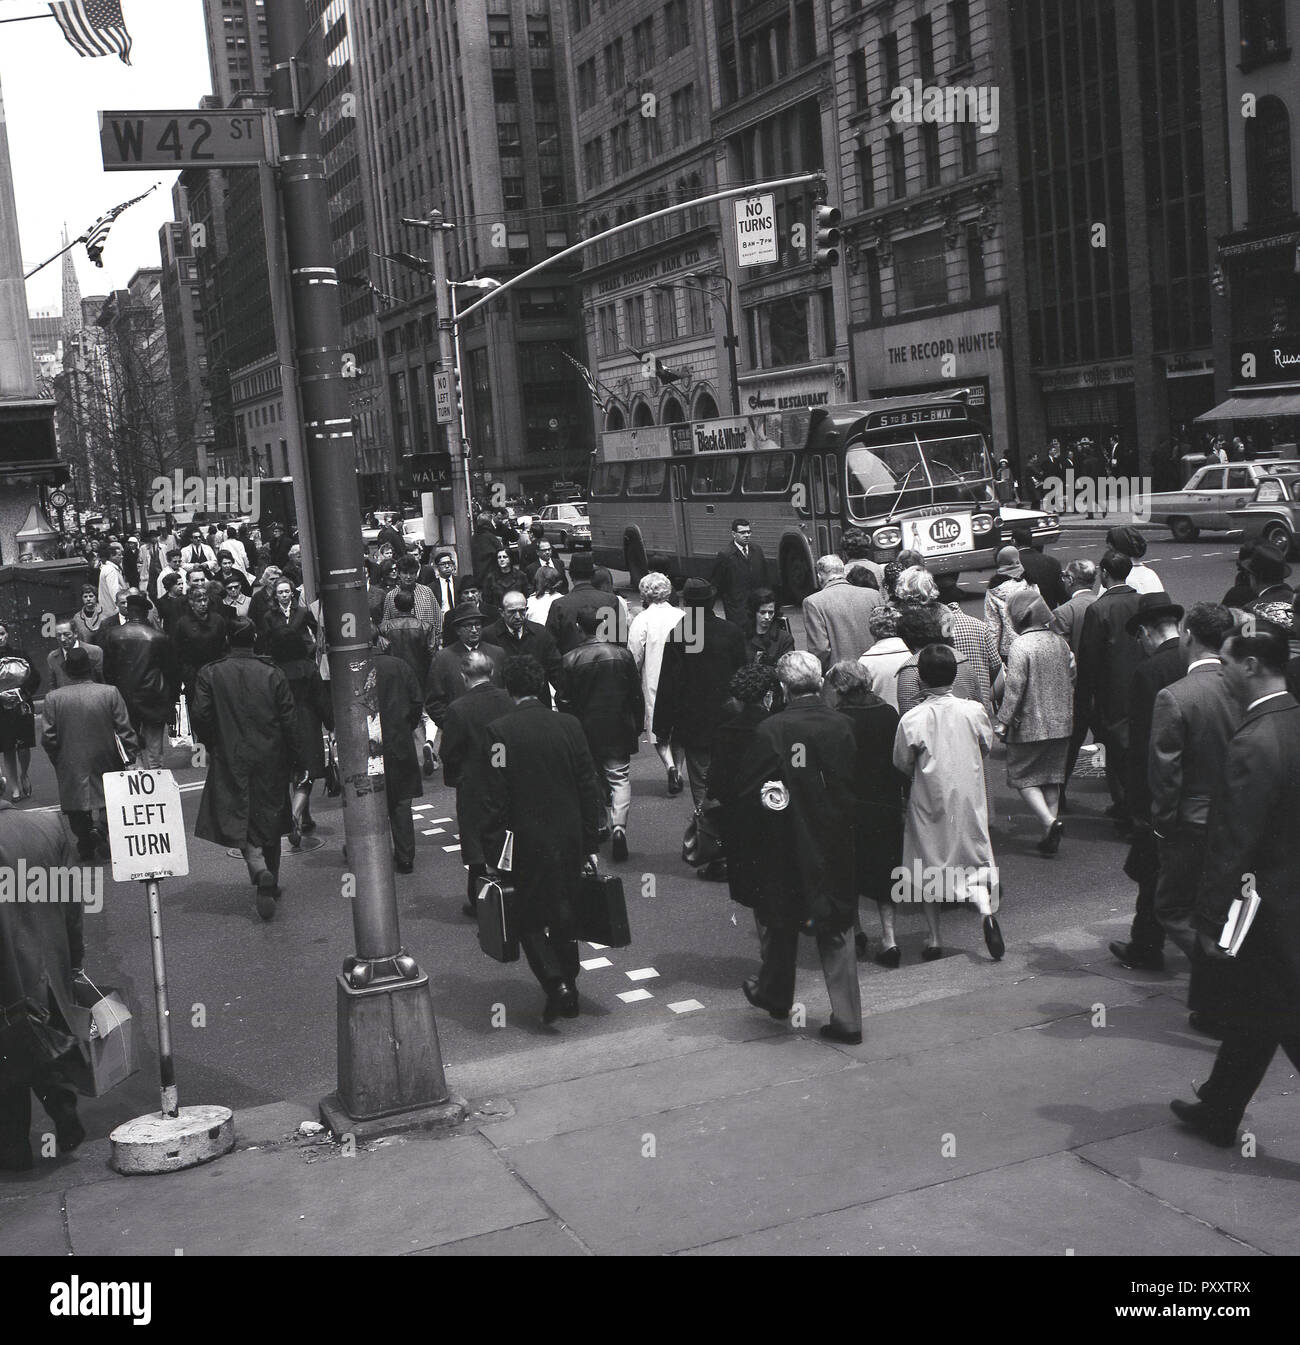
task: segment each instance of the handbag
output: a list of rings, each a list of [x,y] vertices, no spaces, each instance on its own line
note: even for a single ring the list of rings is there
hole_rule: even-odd
[[[710,815],[701,807],[696,809],[684,833],[682,845],[682,861],[694,867],[711,863],[723,857],[723,847],[720,833]]]

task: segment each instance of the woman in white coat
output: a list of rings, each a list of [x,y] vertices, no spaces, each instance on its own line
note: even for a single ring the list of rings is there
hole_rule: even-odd
[[[910,782],[905,819],[902,871],[891,895],[899,902],[920,902],[925,914],[930,939],[921,956],[929,962],[940,957],[940,902],[972,900],[982,913],[985,941],[994,960],[1002,958],[1004,945],[995,914],[998,902],[998,878],[988,827],[984,764],[993,740],[992,726],[981,702],[955,697],[951,692],[957,664],[953,649],[944,645],[929,645],[918,654],[918,672],[926,699],[902,716],[895,737],[893,764]]]
[[[640,671],[646,708],[645,731],[653,736],[654,708],[664,649],[667,638],[683,618],[683,610],[670,604],[671,582],[660,572],[650,572],[640,581],[639,590],[645,605],[629,625],[628,646]],[[655,748],[667,772],[668,792],[672,796],[681,792],[684,759],[675,761],[670,743],[655,741]]]

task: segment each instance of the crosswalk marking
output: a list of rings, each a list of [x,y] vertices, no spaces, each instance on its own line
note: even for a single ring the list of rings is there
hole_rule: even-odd
[[[445,853],[453,853],[461,851],[461,844],[455,844],[453,845],[445,845],[442,847]]]
[[[642,988],[619,993],[617,997],[625,1003],[632,1003],[654,998],[650,992]]]
[[[626,972],[627,977],[634,981],[638,981],[658,978],[659,974],[655,968],[642,968]]]
[[[679,1014],[704,1009],[702,1003],[694,999],[670,1003],[667,1007],[676,1014]]]
[[[426,829],[422,830],[422,834],[427,836],[441,834],[445,834],[445,829],[441,827],[436,827],[434,828]]]
[[[599,957],[580,961],[580,966],[585,970],[590,971],[611,966],[612,964],[609,958]]]

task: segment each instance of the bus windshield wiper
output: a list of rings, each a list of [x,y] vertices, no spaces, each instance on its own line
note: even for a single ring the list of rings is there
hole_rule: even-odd
[[[886,517],[885,523],[891,522],[894,514],[900,503],[910,478],[920,465],[919,462],[912,465],[904,476],[897,495]]]

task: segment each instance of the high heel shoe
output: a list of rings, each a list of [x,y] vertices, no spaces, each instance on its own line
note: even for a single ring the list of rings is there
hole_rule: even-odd
[[[1064,824],[1058,819],[1053,821],[1045,834],[1037,844],[1037,849],[1040,854],[1046,857],[1054,857],[1059,850],[1064,830]]]

